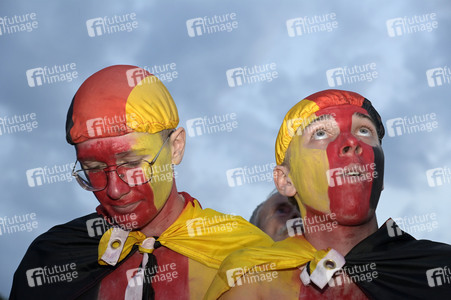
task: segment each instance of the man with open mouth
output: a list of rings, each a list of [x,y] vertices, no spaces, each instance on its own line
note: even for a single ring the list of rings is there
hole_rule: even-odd
[[[274,181],[279,193],[296,201],[302,217],[287,221],[287,228],[292,232],[291,237],[267,247],[257,247],[233,253],[225,259],[207,294],[207,299],[317,299],[447,299],[451,294],[451,245],[417,239],[402,231],[391,218],[378,229],[376,209],[383,188],[384,156],[381,144],[384,133],[382,120],[370,101],[357,93],[339,90],[326,90],[308,96],[289,110],[280,128],[275,147],[277,165],[274,170]]]

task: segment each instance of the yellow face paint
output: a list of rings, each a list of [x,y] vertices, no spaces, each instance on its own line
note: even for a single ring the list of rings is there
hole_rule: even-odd
[[[158,157],[152,167],[152,178],[149,183],[154,195],[154,202],[155,208],[159,211],[163,207],[167,200],[172,188],[173,180],[172,160],[169,139],[162,149]],[[134,143],[131,148],[136,154],[149,156],[145,159],[150,162],[157,154],[163,145],[164,141],[160,133],[151,134],[141,133],[136,133],[136,138]]]
[[[296,199],[301,212],[302,217],[306,217],[306,206],[320,212],[326,213],[330,212],[330,203],[328,193],[328,186],[327,177],[325,176],[326,172],[329,168],[329,164],[326,150],[308,148],[304,146],[303,141],[304,136],[295,136],[290,144],[290,154],[289,159],[290,171],[289,176],[297,190]]]

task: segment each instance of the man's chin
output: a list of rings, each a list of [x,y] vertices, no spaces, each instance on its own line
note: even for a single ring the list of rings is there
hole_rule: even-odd
[[[141,202],[142,201],[136,201],[136,202],[125,205],[120,206],[116,205],[115,206],[111,206],[111,212],[115,215],[125,216],[129,215],[134,214]]]
[[[336,216],[335,220],[337,221],[338,225],[345,226],[359,226],[368,223],[372,218],[374,214],[374,210],[367,210],[367,211],[363,213],[347,212],[336,212],[335,215]]]

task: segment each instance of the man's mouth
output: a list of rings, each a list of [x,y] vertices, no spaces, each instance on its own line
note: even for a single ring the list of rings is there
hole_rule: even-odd
[[[135,210],[138,205],[139,205],[140,201],[137,201],[135,202],[123,205],[111,205],[112,208],[117,212],[122,214],[131,212]]]
[[[350,171],[348,172],[344,172],[343,175],[348,176],[360,176],[362,173],[355,171]]]
[[[345,176],[358,176],[356,177],[363,175],[367,173],[367,168],[363,165],[355,163],[351,163],[343,168],[340,175]]]

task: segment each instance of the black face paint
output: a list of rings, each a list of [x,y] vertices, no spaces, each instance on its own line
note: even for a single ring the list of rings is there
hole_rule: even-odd
[[[384,167],[384,154],[382,149],[380,145],[376,147],[372,147],[373,149],[374,156],[375,170],[377,174],[373,180],[371,191],[370,200],[370,208],[375,209],[376,209],[380,196],[383,187]]]

